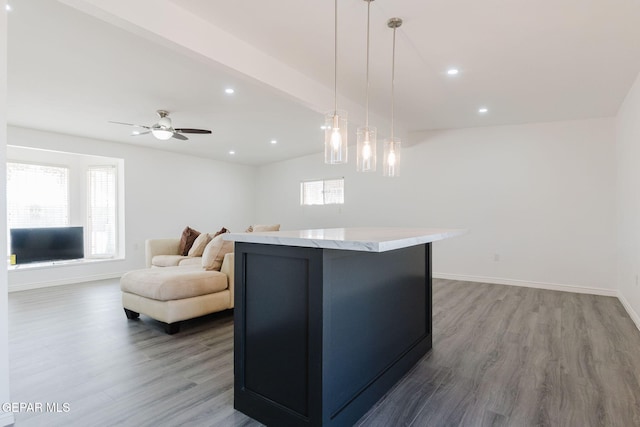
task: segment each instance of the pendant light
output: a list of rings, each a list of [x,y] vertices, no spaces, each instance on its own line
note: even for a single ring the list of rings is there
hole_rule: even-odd
[[[394,102],[395,62],[396,29],[401,26],[403,21],[399,18],[390,18],[387,23],[388,27],[393,29],[393,42],[391,84],[391,131],[390,138],[385,139],[384,144],[383,176],[390,177],[397,177],[400,173],[400,165],[401,143],[399,138],[394,137]]]
[[[337,37],[338,23],[338,1],[335,0],[335,21],[334,38],[335,42],[334,53],[334,96],[335,100],[334,109],[325,115],[325,163],[330,164],[340,164],[347,163],[347,113],[344,111],[339,111],[337,104],[337,69],[338,55],[337,51],[338,45]]]
[[[357,171],[364,172],[375,172],[377,159],[376,156],[377,134],[377,128],[369,126],[369,71],[370,33],[369,29],[370,25],[370,8],[372,0],[363,0],[368,3],[367,8],[366,56],[366,98],[365,121],[365,126],[357,129]]]

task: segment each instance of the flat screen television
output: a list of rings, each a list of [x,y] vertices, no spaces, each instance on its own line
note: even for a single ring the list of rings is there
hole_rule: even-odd
[[[79,259],[84,257],[84,248],[83,227],[58,227],[36,228],[16,228],[10,229],[11,254],[15,255],[15,260],[16,264],[65,260]]]

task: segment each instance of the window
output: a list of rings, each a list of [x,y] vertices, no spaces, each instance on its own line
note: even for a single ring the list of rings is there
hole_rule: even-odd
[[[87,226],[87,244],[90,257],[112,257],[116,255],[117,217],[116,195],[117,183],[115,166],[89,166],[87,171],[88,179]]]
[[[344,204],[344,178],[337,179],[333,179],[310,181],[305,181],[301,182],[301,205],[317,205],[340,204]]]
[[[116,158],[38,149],[7,145],[7,189],[6,194],[7,216],[7,233],[9,237],[11,228],[29,228],[82,226],[84,233],[84,258],[103,259],[123,259],[125,254],[124,241],[124,187],[121,181],[121,172],[124,168],[124,160]]]
[[[8,162],[7,167],[7,228],[42,227],[69,226],[69,169],[64,167]]]

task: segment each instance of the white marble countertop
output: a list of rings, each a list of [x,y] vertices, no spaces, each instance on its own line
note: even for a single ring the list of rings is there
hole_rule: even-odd
[[[375,252],[381,252],[428,243],[464,234],[468,230],[460,229],[414,228],[372,227],[368,228],[347,228],[313,229],[270,232],[235,233],[225,234],[224,239],[242,242],[304,247]]]

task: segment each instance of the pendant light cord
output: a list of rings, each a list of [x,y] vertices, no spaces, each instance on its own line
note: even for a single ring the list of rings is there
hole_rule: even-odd
[[[337,54],[338,48],[338,30],[337,32],[338,26],[338,0],[335,0],[335,11],[334,16],[335,14],[334,31],[334,44],[335,42],[334,51],[334,98],[335,102],[334,107],[334,115],[337,115],[337,108],[338,110],[337,103],[337,70],[338,52]]]
[[[369,69],[370,37],[370,10],[371,0],[368,0],[367,16],[366,51],[366,98],[365,121],[365,128],[369,128],[369,91],[370,87],[369,80]]]
[[[395,58],[396,36],[396,26],[393,29],[393,38],[392,61],[392,74],[391,78],[392,82],[391,89],[391,140],[393,145],[394,133],[394,106],[395,92],[394,88],[395,84]]]

